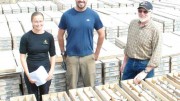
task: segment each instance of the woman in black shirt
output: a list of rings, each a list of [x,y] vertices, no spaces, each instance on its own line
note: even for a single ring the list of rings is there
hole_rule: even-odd
[[[27,86],[28,92],[30,94],[35,94],[37,101],[42,101],[42,94],[48,94],[49,90],[49,85],[50,87],[52,77],[53,75],[55,63],[55,54],[56,56],[55,49],[54,40],[53,35],[43,30],[44,21],[44,17],[42,13],[38,12],[34,12],[31,17],[32,27],[33,27],[32,30],[31,30],[23,35],[20,42],[20,55],[21,63],[23,67],[24,71],[24,76],[25,82]],[[48,74],[47,82],[45,84],[38,86],[35,85],[35,82],[37,81],[33,81],[29,76],[29,72],[30,73],[38,69],[40,66],[44,66],[44,67]],[[49,56],[50,54],[50,58],[49,60]],[[41,73],[38,74],[41,75]],[[40,100],[39,98],[40,96]]]

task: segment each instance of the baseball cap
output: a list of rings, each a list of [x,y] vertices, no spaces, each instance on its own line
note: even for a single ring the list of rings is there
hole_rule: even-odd
[[[153,8],[152,4],[148,1],[144,1],[140,3],[138,9],[141,8],[143,8],[147,10],[148,11],[153,9]]]

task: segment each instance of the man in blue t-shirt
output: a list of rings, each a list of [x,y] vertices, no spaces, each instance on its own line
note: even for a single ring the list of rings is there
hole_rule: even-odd
[[[61,52],[62,55],[66,54],[66,63],[67,69],[66,73],[67,85],[69,89],[73,89],[77,87],[77,85],[79,73],[81,73],[83,80],[84,85],[85,87],[90,86],[94,87],[95,77],[95,62],[98,58],[103,41],[104,41],[105,33],[102,22],[101,21],[98,14],[90,8],[86,7],[87,1],[88,0],[75,0],[76,2],[76,7],[70,9],[65,12],[62,16],[59,24],[58,39]],[[93,35],[94,37],[93,31],[95,28],[98,34],[97,46],[95,52],[93,50]],[[64,36],[66,30],[67,30],[66,45],[66,49],[65,51],[64,44]]]

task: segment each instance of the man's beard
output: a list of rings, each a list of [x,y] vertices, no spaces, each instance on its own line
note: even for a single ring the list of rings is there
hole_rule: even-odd
[[[140,22],[144,22],[150,19],[149,17],[141,18],[139,17]]]
[[[85,2],[79,2],[76,4],[79,9],[84,9],[86,6]]]

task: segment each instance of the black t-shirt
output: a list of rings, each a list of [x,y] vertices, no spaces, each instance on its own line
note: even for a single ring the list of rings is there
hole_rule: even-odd
[[[56,54],[55,50],[54,39],[52,35],[52,34],[49,33],[45,31],[43,34],[35,34],[32,30],[28,32],[23,35],[20,42],[20,48],[19,50],[21,54],[27,54],[27,63],[29,71],[30,72],[34,71],[35,70],[41,65],[43,65],[46,69],[48,72],[50,68],[49,55],[52,56],[54,56]]]

